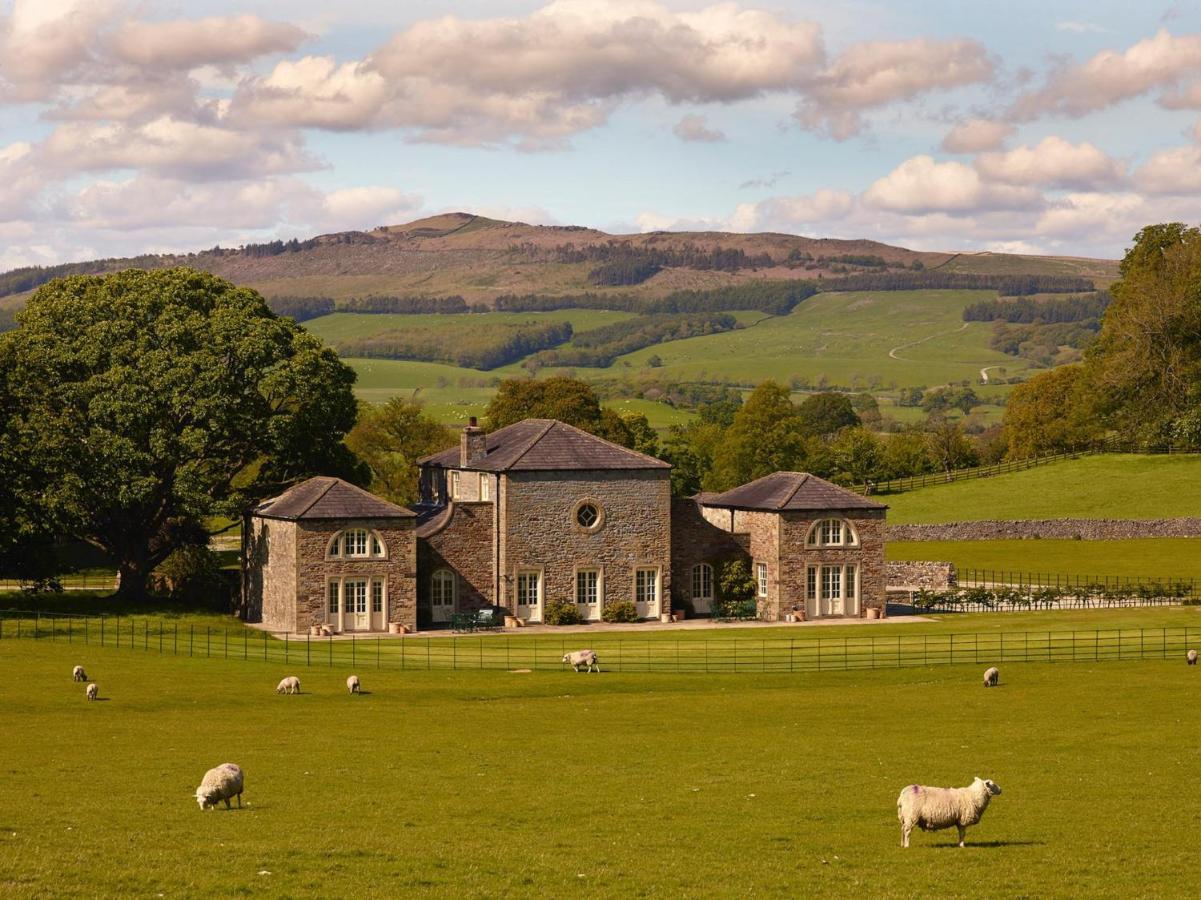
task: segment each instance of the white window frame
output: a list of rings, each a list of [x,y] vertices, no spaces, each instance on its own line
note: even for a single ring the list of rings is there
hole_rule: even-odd
[[[809,531],[806,541],[806,545],[812,547],[855,547],[860,545],[857,533],[850,521],[843,518],[826,518],[814,522]],[[834,531],[836,527],[838,540],[834,540]]]
[[[634,579],[634,602],[652,605],[657,609],[661,598],[661,585],[662,581],[660,567],[640,566],[635,568]],[[646,596],[648,576],[653,580],[653,587],[652,596]]]
[[[372,615],[382,614],[386,612],[387,602],[386,582],[381,578],[370,578],[369,593],[370,611]]]
[[[327,559],[361,560],[368,559],[376,560],[388,558],[387,545],[377,530],[355,527],[344,529],[336,533],[328,545],[326,555]],[[358,545],[357,535],[366,535],[362,544],[363,552],[350,552],[350,544],[351,536],[355,537],[356,550]]]
[[[460,472],[457,470],[451,470],[450,475],[450,494],[452,500],[459,500],[460,496]]]
[[[446,568],[440,568],[430,575],[430,607],[449,605],[452,610],[456,608],[458,580],[453,571]]]
[[[714,571],[712,566],[707,563],[700,563],[693,566],[691,574],[691,596],[692,600],[712,601],[714,597]]]
[[[543,573],[541,569],[518,569],[514,579],[514,605],[530,607],[541,610],[543,597]],[[532,580],[534,590],[534,603],[523,603],[523,582],[528,583]]]
[[[479,496],[481,501],[491,501],[491,484],[489,477],[484,473],[479,473]]]
[[[575,571],[575,602],[587,619],[597,618],[603,605],[603,570],[599,567],[581,567]],[[585,596],[581,596],[581,579],[591,576],[591,582],[590,589],[591,597],[587,596],[589,592],[586,586]]]
[[[767,563],[761,562],[756,562],[756,571],[757,596],[763,598],[767,597],[769,592],[769,580]]]

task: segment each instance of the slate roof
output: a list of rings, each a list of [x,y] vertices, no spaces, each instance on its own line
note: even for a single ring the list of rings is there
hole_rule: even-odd
[[[407,508],[396,505],[338,478],[317,476],[296,485],[280,495],[257,506],[251,514],[264,518],[291,520],[413,518],[417,514]]]
[[[636,470],[669,469],[671,464],[610,442],[555,419],[526,419],[486,435],[486,455],[465,467],[460,465],[460,449],[456,447],[420,460],[420,464],[491,472],[569,470]]]
[[[808,473],[790,472],[777,472],[716,495],[705,495],[699,500],[705,506],[763,511],[818,510],[887,509],[886,505],[874,501]]]

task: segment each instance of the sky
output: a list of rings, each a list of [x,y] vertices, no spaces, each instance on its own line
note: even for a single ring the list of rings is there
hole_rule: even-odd
[[[1201,222],[1201,4],[1190,2],[903,0],[827,3],[658,0],[361,0],[341,4],[313,0],[0,0],[0,268],[244,243],[374,227],[457,210],[538,224],[586,225],[614,232],[684,229],[779,231],[817,237],[867,238],[924,250],[1000,251],[1118,257],[1141,226],[1159,221]]]

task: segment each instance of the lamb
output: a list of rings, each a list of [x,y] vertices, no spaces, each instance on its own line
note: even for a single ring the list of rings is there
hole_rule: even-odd
[[[98,686],[94,683],[89,683],[85,690],[87,700],[90,701],[96,700],[98,696]]]
[[[234,763],[225,763],[206,772],[200,785],[196,790],[196,799],[201,809],[215,808],[218,802],[224,800],[227,809],[231,809],[230,798],[237,797],[238,807],[242,808],[241,797],[244,787],[244,778],[242,769]]]
[[[597,673],[601,671],[599,667],[599,660],[597,654],[592,649],[587,649],[567,653],[562,658],[563,664],[570,664],[575,672],[579,672],[581,666],[585,666],[585,671],[592,671],[594,668]]]
[[[281,694],[285,693],[290,694],[300,694],[300,680],[295,676],[287,676],[281,681],[277,687],[277,694]]]
[[[999,670],[995,667],[989,667],[984,673],[983,680],[985,688],[990,687],[997,686],[999,682]]]
[[[1197,665],[1198,655],[1198,651],[1195,649],[1189,649],[1186,656],[1187,660],[1187,665],[1192,666]]]
[[[354,694],[359,694],[361,688],[359,678],[355,675],[350,675],[345,682],[349,693]]]
[[[902,832],[902,847],[908,848],[911,830],[916,826],[928,832],[956,826],[958,830],[959,846],[963,847],[967,827],[978,823],[986,810],[992,797],[1001,794],[1001,789],[992,781],[977,777],[970,786],[959,788],[941,788],[913,784],[902,789],[897,801],[897,810]]]
[[[73,682],[82,682],[87,681],[87,676],[84,669],[80,664],[73,667]]]

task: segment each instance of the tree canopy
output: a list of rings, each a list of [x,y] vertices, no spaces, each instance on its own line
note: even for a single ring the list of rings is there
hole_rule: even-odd
[[[766,381],[757,386],[739,410],[715,450],[712,470],[708,474],[704,485],[707,489],[723,491],[777,471],[803,470],[810,455],[809,428],[800,411],[791,401],[788,388],[774,381]]]
[[[121,594],[143,595],[149,573],[178,547],[208,541],[207,523],[218,517],[237,517],[245,507],[312,473],[335,474],[361,480],[364,473],[341,439],[354,423],[353,371],[292,320],[274,315],[260,295],[201,271],[178,268],[63,278],[40,286],[19,316],[20,328],[0,336],[0,358],[9,414],[3,427],[7,458],[21,458],[40,494],[25,498],[62,531],[101,548],[118,562]]]
[[[371,471],[370,489],[375,493],[401,505],[413,504],[419,497],[417,460],[454,445],[456,440],[452,430],[425,413],[421,403],[411,398],[397,396],[380,406],[360,403],[358,420],[346,438],[347,445]]]

